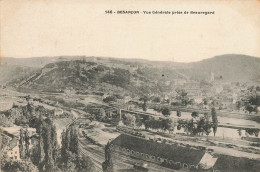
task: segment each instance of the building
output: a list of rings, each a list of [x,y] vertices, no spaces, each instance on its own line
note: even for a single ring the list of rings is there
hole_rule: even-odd
[[[5,130],[0,130],[1,134],[0,141],[5,144],[3,144],[1,145],[1,149],[2,149],[4,154],[8,156],[11,160],[20,160],[19,143],[19,135],[16,135],[9,132]],[[29,130],[29,138],[30,136],[29,143],[29,149],[30,149],[34,146],[38,145],[38,137],[35,133],[33,136],[33,131],[31,130]],[[1,141],[4,140],[4,142]]]
[[[55,109],[54,111],[54,115],[56,116],[60,116],[64,114],[62,113],[64,113],[62,109]]]
[[[216,161],[211,155],[207,153],[205,149],[196,148],[174,144],[159,143],[151,140],[148,140],[128,135],[122,134],[116,138],[112,141],[110,145],[112,149],[112,159],[113,157],[113,152],[115,161],[118,159],[117,154],[124,155],[131,158],[131,157],[145,161],[151,164],[156,164],[164,167],[171,168],[178,167],[178,169],[187,169],[185,170],[194,169],[198,169],[198,166],[200,163],[205,164],[205,162],[200,162],[206,160],[203,158],[206,154],[208,159],[212,159],[211,163],[203,166],[208,169],[212,167]]]
[[[19,149],[18,140],[16,138],[12,139],[9,143],[8,148],[7,146],[6,152],[7,156],[12,160],[20,160]]]
[[[3,131],[1,135],[1,143],[3,138],[3,140],[6,140],[4,145],[1,145],[1,149],[3,149],[3,153],[7,155],[11,160],[20,160],[19,149],[18,141],[18,137],[14,136],[14,135],[7,132],[3,130]]]
[[[215,164],[214,167],[215,171],[224,172],[259,172],[260,166],[260,161],[256,159],[252,159],[241,157],[237,157],[225,155],[218,155],[218,159]]]

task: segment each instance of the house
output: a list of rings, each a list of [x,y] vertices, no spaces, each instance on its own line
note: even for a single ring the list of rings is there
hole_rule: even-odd
[[[63,110],[61,109],[55,109],[54,111],[54,115],[57,116],[59,116],[63,114]]]
[[[194,99],[195,103],[199,104],[203,102],[203,97],[201,96],[195,96]]]
[[[19,148],[18,141],[15,137],[14,139],[13,139],[10,141],[8,146],[5,152],[6,152],[7,156],[12,160],[20,160]]]
[[[174,144],[174,145],[163,143],[159,143],[154,141],[123,134],[114,139],[110,144],[112,151],[112,159],[114,154],[115,161],[117,154],[124,155],[128,157],[134,157],[135,159],[139,159],[144,161],[162,166],[169,168],[173,167],[174,170],[175,165],[179,169],[183,168],[184,169],[197,169],[207,150],[185,146]],[[207,164],[207,168],[211,168],[214,164],[214,159],[213,162]],[[205,162],[202,163],[205,164]]]
[[[18,139],[17,137],[9,133],[6,132],[6,131],[1,134],[1,142],[2,140],[6,140],[6,141],[4,145],[1,145],[1,149],[3,149],[4,154],[6,154],[10,159],[15,160],[20,160],[19,150]]]
[[[214,168],[214,171],[227,172],[259,172],[260,166],[260,161],[256,159],[250,159],[241,157],[237,157],[226,155],[218,155],[218,158],[213,168]]]

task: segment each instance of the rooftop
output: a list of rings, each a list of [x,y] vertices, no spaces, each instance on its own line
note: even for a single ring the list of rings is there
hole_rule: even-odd
[[[214,166],[214,169],[220,170],[222,172],[248,172],[246,171],[255,172],[259,172],[260,166],[260,162],[259,160],[247,159],[249,158],[236,157],[225,155],[218,155],[218,159],[216,162]]]
[[[197,165],[200,161],[205,153],[205,150],[201,150],[189,147],[180,146],[176,145],[171,145],[162,143],[158,143],[150,140],[147,140],[129,135],[121,134],[121,135],[114,139],[111,143],[125,148],[147,154],[179,162]]]

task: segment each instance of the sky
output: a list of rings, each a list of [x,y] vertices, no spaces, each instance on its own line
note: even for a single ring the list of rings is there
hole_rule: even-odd
[[[48,56],[75,55],[127,58],[135,58],[151,60],[165,61],[188,62],[197,61],[218,55],[227,54],[243,54],[260,57],[260,1],[229,0],[229,1],[216,0],[211,1],[201,0],[188,1],[152,0],[126,0],[122,1],[116,0],[98,0],[94,1],[90,0],[53,0],[0,0],[0,57],[11,57],[22,58]],[[215,11],[213,15],[198,15],[193,14],[181,15],[145,15],[142,11],[163,11]],[[105,14],[105,10],[112,10],[116,12],[120,10],[137,10],[141,13],[137,15],[121,14]]]

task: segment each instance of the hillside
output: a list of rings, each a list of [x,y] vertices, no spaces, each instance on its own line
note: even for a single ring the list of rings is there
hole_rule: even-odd
[[[1,65],[0,68],[0,85],[4,84],[13,80],[25,77],[29,77],[32,73],[36,71],[38,68],[29,67],[17,65],[11,65],[13,66],[5,65]]]
[[[240,55],[236,55],[230,54],[232,55],[224,55],[213,57],[215,58],[208,59],[198,62],[187,64],[191,67],[187,70],[188,69],[184,70],[185,74],[189,76],[193,79],[200,80],[204,80],[208,79],[211,72],[214,73],[215,79],[222,79],[223,81],[240,82],[245,82],[260,81],[260,58],[250,57],[252,56]]]
[[[10,59],[5,62],[6,64],[1,66],[0,70],[4,70],[5,67],[10,69],[0,74],[0,81],[9,82],[8,86],[14,87],[20,89],[43,91],[60,92],[68,91],[85,93],[90,91],[99,92],[123,92],[129,94],[154,94],[171,91],[174,87],[174,82],[179,79],[190,80],[208,80],[212,72],[215,80],[237,82],[260,82],[260,59],[254,57],[242,55],[223,55],[197,62],[190,63],[157,62],[144,60],[122,59],[78,56],[74,58],[69,56],[57,57],[50,57],[49,62],[43,58],[35,59],[31,57],[31,62],[28,58],[26,65],[21,63],[21,66],[17,66],[18,62]]]
[[[148,94],[158,92],[166,91],[171,89],[171,83],[165,84],[165,81],[183,77],[175,72],[173,72],[173,69],[168,69],[148,67],[140,65],[126,63],[128,64],[120,63],[109,63],[91,62],[83,60],[74,60],[72,61],[65,61],[50,63],[39,69],[30,76],[13,80],[7,85],[20,89],[26,89],[42,91],[59,92],[69,91],[76,92],[99,91],[104,92],[117,91],[138,94]]]

